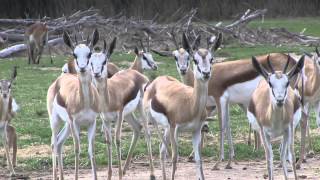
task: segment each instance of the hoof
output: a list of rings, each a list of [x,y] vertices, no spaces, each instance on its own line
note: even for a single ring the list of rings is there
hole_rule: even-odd
[[[299,164],[297,164],[296,167],[296,169],[301,169],[301,165]]]
[[[211,169],[216,171],[219,170],[220,170],[220,168],[216,166],[215,166]]]
[[[187,162],[195,162],[194,159],[194,157],[193,156],[189,156]]]
[[[266,174],[264,174],[263,177],[264,179],[268,179],[268,175]]]
[[[226,165],[225,169],[232,169],[232,166],[228,164],[229,165]]]
[[[150,180],[156,180],[156,179],[154,175],[150,175]]]

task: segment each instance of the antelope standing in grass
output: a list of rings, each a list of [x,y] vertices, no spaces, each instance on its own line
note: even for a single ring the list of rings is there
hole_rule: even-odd
[[[107,145],[108,157],[108,179],[111,179],[112,173],[112,153],[111,149],[112,145],[111,126],[111,121],[115,120],[116,124],[115,135],[115,142],[119,164],[119,179],[122,179],[122,177],[129,165],[131,160],[133,151],[142,128],[139,122],[134,117],[132,114],[135,110],[139,110],[145,130],[150,159],[151,173],[150,178],[155,180],[151,152],[150,136],[142,106],[143,88],[149,81],[147,77],[135,70],[129,69],[121,71],[115,74],[111,78],[107,78],[108,67],[107,64],[115,46],[116,37],[111,44],[107,52],[106,43],[104,40],[104,47],[102,52],[93,54],[90,59],[92,71],[91,70],[99,95],[101,110]],[[121,130],[124,117],[131,126],[134,132],[128,155],[123,170],[121,166]]]
[[[289,160],[293,169],[295,179],[297,179],[294,150],[294,129],[296,124],[300,121],[301,115],[300,99],[299,97],[290,86],[290,82],[296,74],[300,72],[304,64],[304,57],[303,55],[296,65],[287,73],[286,72],[287,66],[289,62],[289,58],[287,64],[282,71],[275,71],[272,66],[269,60],[268,61],[271,71],[271,73],[264,69],[255,57],[252,57],[252,62],[253,66],[259,74],[263,76],[265,80],[260,81],[255,91],[253,92],[251,101],[250,101],[247,113],[248,118],[254,129],[260,132],[260,136],[264,146],[267,163],[268,174],[269,180],[273,179],[273,154],[272,150],[271,139],[276,137],[283,136],[281,148],[281,162],[285,178],[288,179],[287,165],[286,164],[287,147],[289,147],[288,152]]]
[[[224,136],[225,130],[228,138],[229,152],[229,160],[226,168],[232,168],[231,163],[234,157],[234,151],[231,133],[229,118],[229,104],[241,104],[245,110],[249,106],[250,100],[253,92],[262,78],[255,70],[251,63],[250,59],[243,59],[241,60],[231,61],[214,64],[213,69],[214,69],[212,77],[210,79],[209,84],[208,97],[214,97],[217,108],[219,120],[220,132],[220,157],[218,162],[214,165],[213,169],[218,169],[220,162],[224,160]],[[269,70],[269,68],[267,65],[268,58],[273,65],[275,70],[281,70],[289,58],[289,62],[288,66],[291,67],[296,64],[296,61],[288,55],[280,53],[273,53],[269,55],[258,56],[257,59],[262,66]],[[293,86],[293,82],[291,85]]]
[[[92,47],[98,42],[99,34],[97,30],[95,30],[92,36],[92,40],[90,44],[82,44],[74,45],[69,36],[68,33],[64,32],[63,37],[65,44],[70,47],[73,51],[74,60],[76,65],[75,68],[77,72],[77,75],[69,74],[63,74],[54,81],[49,88],[47,94],[47,108],[49,116],[52,133],[52,151],[53,173],[53,179],[57,179],[56,165],[58,160],[59,175],[59,179],[63,179],[63,165],[62,148],[63,144],[70,134],[72,135],[74,144],[75,160],[75,179],[78,179],[80,144],[80,126],[84,126],[88,127],[88,143],[89,141],[88,149],[89,157],[91,162],[93,178],[97,179],[94,151],[94,144],[96,124],[96,117],[100,111],[99,108],[99,96],[97,91],[92,82],[92,77],[90,71],[89,60],[91,56]],[[62,122],[65,126],[59,131],[59,127]]]
[[[160,154],[163,177],[163,179],[166,179],[165,165],[165,159],[168,142],[170,137],[172,152],[172,170],[171,179],[174,179],[178,154],[178,131],[192,131],[192,137],[193,147],[195,154],[195,159],[197,167],[197,175],[199,179],[204,179],[201,156],[201,130],[207,115],[205,107],[206,108],[208,94],[208,81],[211,75],[211,65],[213,62],[213,54],[207,49],[199,49],[196,47],[194,53],[184,33],[183,40],[184,48],[193,57],[194,63],[194,87],[188,86],[169,76],[161,76],[155,79],[151,84],[146,87],[145,94],[143,102],[145,110],[149,118],[154,119],[156,124],[158,123],[162,125],[165,129],[163,141],[160,150]]]
[[[298,162],[297,163],[297,168],[300,168],[302,162],[306,160],[305,153],[305,145],[306,133],[308,129],[309,120],[308,120],[310,109],[313,105],[314,106],[318,105],[317,108],[318,108],[316,112],[317,122],[318,127],[320,126],[319,109],[320,106],[317,103],[319,103],[320,97],[320,53],[318,49],[316,47],[316,52],[313,56],[311,55],[306,56],[306,58],[304,64],[303,74],[304,78],[304,91],[302,91],[303,86],[302,88],[301,78],[300,77],[300,82],[298,84],[298,88],[300,93],[304,92],[303,93],[304,107],[303,114],[301,122],[301,136],[300,157]],[[312,146],[311,141],[309,136],[309,146]]]
[[[0,95],[1,93],[0,100],[0,132],[1,140],[3,143],[5,150],[5,154],[7,161],[8,166],[10,173],[11,177],[15,175],[14,167],[16,166],[17,140],[17,137],[15,129],[12,125],[9,124],[11,120],[14,116],[16,113],[18,109],[18,105],[16,104],[14,99],[11,94],[11,89],[12,83],[16,77],[17,73],[16,67],[14,67],[14,68],[11,79],[9,80],[0,80]],[[12,158],[10,156],[10,151],[11,147],[13,151]]]
[[[28,51],[28,61],[29,65],[32,61],[32,64],[39,64],[43,49],[46,44],[48,40],[48,29],[46,24],[44,23],[38,22],[32,25],[27,28],[25,34],[25,38],[27,43]]]

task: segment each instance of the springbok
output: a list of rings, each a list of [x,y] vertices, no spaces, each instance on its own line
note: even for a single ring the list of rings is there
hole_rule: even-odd
[[[265,80],[261,80],[252,95],[252,98],[249,104],[247,114],[248,118],[254,129],[260,132],[260,136],[264,146],[268,172],[268,176],[270,180],[273,179],[273,154],[271,142],[271,138],[275,138],[283,135],[283,138],[281,148],[281,162],[285,178],[288,179],[288,175],[286,163],[287,147],[291,147],[288,150],[289,160],[292,165],[295,179],[299,178],[297,176],[295,163],[294,142],[294,126],[300,121],[301,115],[300,99],[299,97],[290,86],[290,82],[296,74],[300,72],[304,65],[304,56],[302,56],[296,65],[287,73],[286,72],[288,66],[289,60],[282,71],[275,71],[272,66],[271,62],[267,59],[270,66],[271,73],[264,69],[255,57],[252,57],[252,62],[253,66],[260,75],[262,75]]]
[[[96,117],[100,111],[99,108],[99,96],[97,91],[92,82],[92,77],[90,72],[89,61],[91,55],[92,47],[98,42],[99,36],[97,29],[93,32],[91,44],[82,44],[74,45],[67,32],[64,32],[63,37],[65,44],[73,50],[74,59],[76,66],[77,75],[68,74],[64,74],[58,77],[50,86],[47,93],[47,108],[49,116],[52,133],[52,151],[53,173],[53,179],[57,179],[56,166],[56,162],[58,159],[58,166],[60,174],[60,179],[63,179],[63,165],[62,148],[63,144],[71,132],[72,138],[73,136],[75,159],[75,179],[78,179],[80,144],[80,126],[84,125],[88,127],[88,139],[89,143],[88,148],[89,157],[91,162],[93,178],[97,179],[94,151],[94,144],[96,124]],[[59,131],[60,123],[64,123],[64,127]]]
[[[226,168],[232,168],[231,163],[234,157],[234,151],[231,133],[229,118],[229,104],[242,104],[243,109],[247,109],[253,92],[262,78],[255,70],[251,63],[250,59],[243,59],[241,60],[231,61],[227,62],[217,63],[213,65],[213,69],[214,69],[212,77],[210,78],[208,96],[214,98],[217,108],[219,121],[220,131],[220,156],[218,162],[214,165],[213,169],[218,169],[220,162],[224,160],[224,134],[226,129],[228,139],[229,151],[229,160]],[[273,53],[269,55],[258,56],[257,59],[262,66],[268,70],[270,69],[267,65],[268,59],[273,65],[275,70],[281,70],[284,65],[289,58],[289,63],[288,65],[291,69],[296,63],[296,61],[288,55],[280,53]],[[291,85],[293,86],[293,82]]]
[[[107,78],[108,67],[107,64],[115,46],[116,40],[115,37],[110,46],[108,52],[107,50],[105,40],[103,51],[99,53],[93,53],[90,59],[92,76],[94,77],[95,84],[99,93],[100,105],[102,113],[103,124],[105,132],[106,140],[108,147],[108,179],[111,179],[112,173],[112,154],[111,147],[112,149],[111,124],[112,119],[116,121],[115,137],[115,141],[119,165],[119,179],[122,179],[122,177],[129,165],[131,160],[133,151],[142,128],[139,122],[134,117],[132,114],[136,109],[138,109],[143,120],[146,135],[146,139],[150,156],[151,176],[150,174],[151,179],[155,179],[153,171],[153,166],[151,153],[150,136],[142,106],[143,90],[146,85],[149,81],[147,77],[135,70],[129,69],[121,71],[115,74],[111,78]],[[128,155],[123,170],[121,164],[121,146],[120,142],[121,138],[121,130],[124,117],[131,126],[134,132]]]
[[[305,144],[306,134],[309,122],[308,118],[309,116],[310,108],[313,106],[317,106],[316,115],[317,119],[316,117],[318,128],[320,125],[319,111],[320,107],[319,104],[317,104],[320,100],[320,53],[318,49],[317,47],[314,56],[307,54],[304,64],[303,74],[304,78],[304,91],[302,91],[303,86],[302,88],[301,78],[300,77],[300,82],[298,84],[298,88],[300,93],[304,92],[303,93],[304,107],[301,123],[301,136],[300,157],[298,162],[297,163],[297,168],[300,168],[302,162],[306,160],[305,153]],[[311,141],[309,136],[309,146],[311,146]]]
[[[25,38],[27,43],[28,49],[28,63],[39,64],[43,49],[46,44],[48,40],[48,29],[46,24],[44,23],[38,22],[28,27],[25,32]]]
[[[169,135],[170,137],[172,152],[172,172],[171,177],[174,179],[178,154],[177,144],[179,131],[192,131],[192,137],[193,147],[195,154],[195,159],[197,167],[197,175],[199,179],[204,179],[201,156],[201,130],[206,118],[206,108],[208,93],[208,81],[211,75],[211,64],[214,62],[212,53],[207,49],[195,47],[195,53],[192,49],[185,34],[183,36],[183,44],[188,53],[192,55],[194,62],[194,87],[188,86],[169,76],[161,76],[157,78],[150,84],[146,88],[143,102],[147,117],[155,120],[155,124],[159,123],[165,128],[164,137],[160,150],[160,154],[163,178],[166,179],[165,163],[165,159]]]
[[[14,127],[13,126],[9,124],[11,120],[14,116],[19,108],[11,94],[11,89],[12,83],[15,79],[17,74],[17,67],[14,67],[12,75],[10,80],[0,80],[0,95],[1,93],[0,100],[0,135],[2,138],[3,144],[5,149],[5,153],[8,165],[8,167],[10,171],[10,175],[13,176],[15,175],[14,167],[16,166],[17,138],[16,132]],[[12,160],[10,156],[10,151],[11,147],[13,150]]]

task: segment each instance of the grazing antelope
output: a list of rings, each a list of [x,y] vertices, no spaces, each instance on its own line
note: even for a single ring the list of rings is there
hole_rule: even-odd
[[[255,70],[251,63],[249,59],[240,60],[225,62],[214,64],[213,69],[214,69],[213,74],[209,82],[209,87],[208,97],[214,97],[217,108],[219,121],[220,131],[220,157],[217,163],[214,165],[213,169],[219,169],[220,162],[224,160],[224,136],[225,130],[228,138],[229,152],[229,160],[226,168],[232,168],[231,163],[234,157],[234,151],[231,133],[229,118],[229,104],[241,104],[244,109],[247,109],[253,92],[262,78]],[[280,53],[273,53],[269,55],[258,56],[257,59],[262,66],[268,70],[267,62],[268,58],[271,63],[272,63],[275,70],[280,70],[285,64],[288,59],[289,59],[288,67],[290,68],[297,63],[296,61],[288,55]],[[293,82],[291,85],[293,86]]]
[[[1,92],[0,101],[0,135],[5,149],[5,153],[8,165],[8,167],[10,171],[10,175],[13,176],[15,175],[14,167],[16,166],[16,162],[17,142],[17,137],[15,129],[12,125],[9,124],[11,120],[14,116],[18,110],[18,106],[15,101],[11,94],[11,86],[13,81],[15,80],[17,73],[16,67],[14,67],[11,79],[9,80],[0,80],[0,94]],[[10,151],[11,147],[13,151],[12,160],[10,156]]]
[[[147,117],[154,119],[156,123],[161,124],[165,129],[163,141],[160,150],[160,154],[163,177],[163,179],[166,179],[165,165],[165,158],[168,142],[170,137],[172,152],[172,170],[171,179],[174,179],[178,154],[178,149],[177,144],[179,131],[192,131],[192,137],[193,147],[195,154],[195,159],[197,167],[197,175],[199,179],[204,179],[201,156],[201,130],[207,115],[205,107],[207,103],[208,89],[208,81],[211,75],[211,65],[213,62],[213,55],[209,50],[196,47],[194,53],[189,43],[185,34],[183,36],[183,44],[185,49],[192,55],[194,62],[194,87],[188,86],[169,76],[161,76],[155,79],[151,84],[146,87],[145,94],[143,102],[145,110],[148,116]]]
[[[28,49],[28,61],[29,65],[32,61],[32,64],[39,64],[43,49],[46,44],[48,40],[48,29],[46,24],[44,23],[38,22],[32,25],[27,28],[25,34],[25,38],[27,43]]]
[[[286,74],[286,71],[289,60],[282,71],[275,71],[272,66],[268,58],[269,66],[270,64],[271,73],[264,69],[255,57],[252,57],[252,62],[253,66],[259,74],[263,76],[265,80],[261,80],[252,95],[252,98],[249,104],[247,114],[248,118],[254,129],[260,132],[260,136],[264,146],[267,163],[268,174],[269,180],[273,179],[273,154],[272,150],[271,139],[276,137],[283,136],[281,148],[281,161],[285,178],[288,179],[288,175],[286,163],[287,147],[289,147],[288,151],[289,155],[289,160],[292,165],[295,178],[296,180],[298,178],[296,172],[294,146],[294,126],[300,121],[301,115],[300,99],[299,97],[290,86],[290,82],[296,74],[300,72],[304,65],[304,56],[302,56],[296,65]]]
[[[298,162],[297,163],[297,168],[300,168],[302,162],[306,160],[305,153],[305,144],[306,134],[309,122],[308,118],[309,116],[310,109],[312,106],[316,106],[320,99],[320,53],[318,49],[319,48],[316,48],[316,52],[313,56],[307,55],[304,63],[303,76],[305,77],[303,81],[304,81],[304,87],[303,87],[302,86],[301,79],[300,77],[300,82],[298,84],[298,88],[300,93],[304,92],[303,93],[304,107],[303,114],[301,122],[301,136],[300,157]],[[319,111],[319,105],[316,107],[318,108],[316,112],[317,116],[317,123],[318,127],[320,126]],[[310,137],[309,138],[309,146],[311,146]],[[302,87],[304,90],[305,91],[302,91]]]
[[[69,74],[63,74],[54,81],[49,88],[47,94],[47,108],[49,116],[52,133],[52,151],[53,173],[53,179],[57,179],[56,164],[58,160],[59,175],[59,179],[63,179],[63,165],[62,148],[63,144],[70,134],[72,135],[74,144],[75,160],[75,179],[78,179],[80,146],[80,126],[84,126],[88,127],[88,143],[89,141],[88,149],[89,157],[91,162],[93,178],[97,179],[94,151],[94,144],[96,124],[96,116],[100,113],[99,106],[99,96],[97,91],[92,82],[92,77],[90,72],[89,61],[91,55],[92,47],[98,42],[99,36],[97,29],[93,32],[92,41],[88,44],[78,44],[74,45],[67,32],[64,32],[63,37],[65,44],[73,50],[73,54],[76,67],[77,75]],[[59,131],[60,123],[64,123],[64,127]]]
[[[150,136],[142,106],[143,88],[149,81],[147,77],[135,70],[129,69],[121,71],[115,74],[111,78],[107,78],[108,67],[107,64],[115,46],[116,38],[114,38],[107,52],[106,43],[104,40],[104,47],[102,53],[93,53],[90,59],[92,76],[94,77],[95,84],[99,93],[100,105],[102,113],[103,124],[105,132],[106,140],[108,147],[108,179],[111,179],[112,173],[112,153],[111,149],[112,145],[111,128],[111,121],[115,120],[116,124],[115,135],[115,142],[119,164],[119,179],[122,179],[123,174],[127,169],[131,160],[133,151],[140,133],[142,127],[132,114],[136,110],[138,109],[142,118],[146,134],[146,139],[150,156],[151,176],[150,174],[151,179],[155,179],[153,171],[153,166],[151,153]],[[121,165],[121,130],[124,117],[131,126],[134,132],[127,159],[123,171]]]

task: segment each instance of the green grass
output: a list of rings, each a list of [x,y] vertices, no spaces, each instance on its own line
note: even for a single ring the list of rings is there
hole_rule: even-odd
[[[26,149],[32,148],[31,155],[25,154],[21,157],[18,156],[18,166],[27,169],[47,169],[51,167],[51,155],[47,153],[43,153],[42,147],[46,147],[50,151],[50,144],[51,132],[46,107],[46,97],[47,89],[52,82],[59,76],[61,67],[65,62],[65,57],[59,56],[54,58],[56,62],[52,66],[48,57],[43,58],[40,65],[28,65],[26,58],[1,59],[0,64],[0,78],[8,78],[14,65],[19,66],[17,79],[13,87],[13,94],[21,108],[18,114],[12,123],[16,127],[19,139],[18,144],[19,150],[25,152]],[[253,152],[253,147],[246,144],[248,125],[245,115],[240,108],[236,106],[232,106],[230,114],[231,115],[232,133],[235,144],[236,159],[240,160],[257,159],[264,159],[264,151]],[[285,46],[279,47],[275,47],[267,45],[252,47],[242,47],[238,45],[230,45],[217,52],[216,56],[226,56],[231,60],[242,58],[249,58],[253,55],[259,55],[274,52],[299,52],[300,46],[290,47]],[[203,153],[204,157],[210,157],[217,161],[218,155],[218,122],[214,121],[209,124],[210,130]],[[154,56],[155,60],[160,63],[158,71],[150,71],[146,73],[149,78],[152,79],[160,75],[169,75],[178,78],[174,61],[172,58],[166,58]],[[106,148],[102,134],[100,131],[101,123],[98,119],[98,123],[95,147],[96,160],[98,165],[105,167],[107,163]],[[268,27],[273,26],[278,27],[284,24],[291,30],[298,32],[308,23],[305,19],[291,20],[266,20],[263,26]],[[180,137],[179,148],[180,156],[186,156],[191,152],[192,148],[190,135],[186,133],[182,133]],[[81,167],[90,167],[87,151],[87,142],[86,131],[81,131]],[[128,62],[133,62],[134,56],[120,53],[115,53],[112,57],[112,62],[119,65],[122,69],[128,67]],[[70,137],[65,144],[64,164],[68,167],[72,167],[74,161],[73,144]],[[123,131],[122,146],[123,157],[126,157],[131,139],[131,129],[126,127]],[[134,153],[134,158],[147,157],[146,145],[142,133]],[[320,23],[311,18],[312,23],[306,32],[315,35],[319,35],[316,29],[320,29]],[[159,141],[155,134],[152,140],[153,153],[158,159],[158,153]],[[320,153],[320,144],[318,136],[314,136],[315,142],[315,151]],[[316,129],[314,112],[311,116],[311,128]],[[113,146],[113,163],[117,165],[115,150]],[[255,27],[262,25],[257,21],[249,25]],[[278,155],[277,144],[274,149],[277,159]],[[311,51],[313,48],[304,48]],[[295,147],[298,153],[298,146]],[[228,149],[226,144],[226,154]]]

